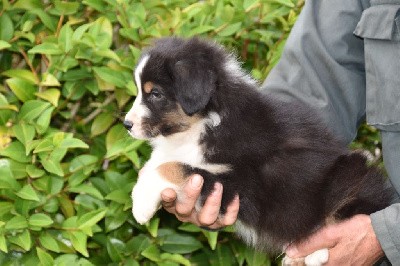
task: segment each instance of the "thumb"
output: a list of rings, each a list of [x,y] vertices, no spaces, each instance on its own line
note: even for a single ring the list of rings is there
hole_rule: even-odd
[[[336,229],[334,226],[328,226],[319,230],[312,235],[304,241],[297,243],[293,243],[288,246],[285,251],[286,255],[291,258],[298,258],[305,257],[320,249],[328,248],[328,249],[333,247],[337,244],[339,240],[337,234],[335,233]]]

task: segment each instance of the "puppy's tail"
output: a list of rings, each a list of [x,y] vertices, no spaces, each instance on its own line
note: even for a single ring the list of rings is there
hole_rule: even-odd
[[[336,220],[342,220],[357,214],[370,214],[389,206],[393,195],[393,191],[387,183],[388,182],[380,170],[376,167],[372,166],[368,166],[366,157],[358,152],[351,153],[339,156],[335,163],[328,173],[329,184],[326,187],[326,203],[327,216]]]

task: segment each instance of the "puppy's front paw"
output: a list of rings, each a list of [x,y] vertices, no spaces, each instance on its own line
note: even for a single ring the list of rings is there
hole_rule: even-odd
[[[132,212],[135,219],[139,224],[144,224],[148,222],[154,215],[157,210],[158,209],[150,208],[141,208],[138,203],[138,206],[132,208]]]
[[[140,182],[140,179],[132,191],[132,212],[134,217],[139,224],[144,224],[150,220],[154,215],[158,209],[160,204],[161,197],[160,196],[161,191],[157,191],[152,185],[146,184],[148,182]]]
[[[141,171],[137,182],[132,191],[132,199],[133,203],[132,208],[132,212],[134,217],[138,223],[143,224],[149,221],[160,207],[161,197],[161,193],[165,188],[170,188],[177,190],[179,186],[184,180],[183,176],[180,178],[178,174],[181,167],[178,163],[166,163],[159,166],[155,169],[148,168],[147,166],[145,170]],[[174,180],[175,182],[180,181],[180,183],[174,183],[169,180]]]

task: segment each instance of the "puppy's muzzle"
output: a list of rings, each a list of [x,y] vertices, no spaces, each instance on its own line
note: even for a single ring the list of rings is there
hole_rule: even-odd
[[[124,120],[123,124],[125,128],[129,131],[130,131],[133,126],[133,122],[132,122],[128,120]]]

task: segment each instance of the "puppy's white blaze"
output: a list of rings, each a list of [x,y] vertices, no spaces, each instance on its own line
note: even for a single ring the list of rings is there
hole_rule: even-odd
[[[135,79],[138,90],[138,92],[141,92],[141,75],[145,66],[150,58],[150,55],[144,55],[138,65],[136,69],[135,70]]]
[[[144,138],[141,126],[143,117],[149,117],[150,111],[142,102],[143,94],[142,90],[141,77],[142,72],[150,57],[149,55],[145,55],[140,62],[137,67],[134,74],[137,87],[138,93],[132,107],[128,113],[126,114],[125,119],[131,121],[133,124],[130,134],[134,137],[139,138]]]
[[[159,172],[153,169],[146,168],[139,177],[137,182],[132,191],[132,212],[134,217],[138,223],[143,224],[149,221],[160,207],[161,197],[161,193],[164,189],[169,188],[176,190],[179,189],[177,185],[173,183],[168,181],[160,176]]]
[[[329,253],[328,249],[320,249],[322,250],[318,250],[311,254],[305,257],[305,265],[310,266],[321,266],[327,262],[329,258]]]

